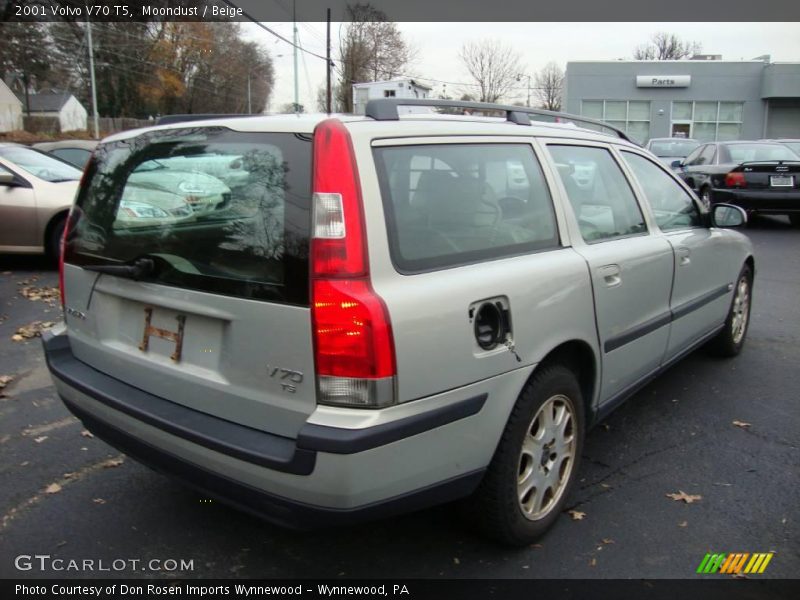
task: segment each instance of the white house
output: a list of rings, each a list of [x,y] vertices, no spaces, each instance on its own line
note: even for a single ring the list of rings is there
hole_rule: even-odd
[[[360,83],[352,85],[353,93],[354,114],[365,114],[366,103],[370,100],[380,98],[428,98],[432,88],[424,85],[410,78],[399,78],[390,80]],[[401,112],[420,112],[410,107],[402,107]]]
[[[23,129],[22,110],[22,104],[7,85],[0,78],[0,132],[5,132]]]
[[[55,117],[59,119],[61,132],[87,129],[87,111],[74,95],[67,92],[34,93],[29,95],[30,111],[31,116]]]

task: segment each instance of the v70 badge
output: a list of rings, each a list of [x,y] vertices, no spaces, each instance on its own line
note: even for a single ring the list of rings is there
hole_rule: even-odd
[[[301,372],[267,365],[270,378],[278,380],[281,384],[282,389],[290,393],[295,393],[297,389],[296,385],[302,383],[303,379],[303,373]]]

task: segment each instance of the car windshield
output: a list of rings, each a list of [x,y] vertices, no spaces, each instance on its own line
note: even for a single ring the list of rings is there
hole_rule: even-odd
[[[39,178],[51,182],[72,181],[81,179],[82,172],[66,163],[29,148],[18,146],[0,147],[0,156],[8,160],[29,173]]]
[[[699,144],[698,142],[686,140],[661,140],[659,141],[652,141],[650,145],[650,149],[656,156],[663,157],[685,157],[695,149]]]
[[[726,147],[732,161],[737,163],[755,161],[761,161],[798,160],[798,156],[787,147],[783,145],[775,143],[749,143],[745,144],[731,144]]]

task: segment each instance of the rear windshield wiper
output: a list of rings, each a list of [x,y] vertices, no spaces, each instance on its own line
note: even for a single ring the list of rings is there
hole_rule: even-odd
[[[147,258],[139,258],[129,264],[117,265],[83,265],[85,269],[97,272],[114,275],[130,277],[135,280],[148,276],[154,271],[155,265],[153,259]]]

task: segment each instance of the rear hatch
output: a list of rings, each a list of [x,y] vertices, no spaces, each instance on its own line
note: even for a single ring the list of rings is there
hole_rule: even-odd
[[[239,132],[223,127],[195,125],[179,129],[154,130],[99,146],[84,176],[65,243],[64,285],[66,318],[72,351],[78,359],[100,371],[154,395],[218,417],[283,436],[294,437],[316,405],[313,350],[309,306],[309,246],[312,144],[310,135],[286,132],[266,133]]]

